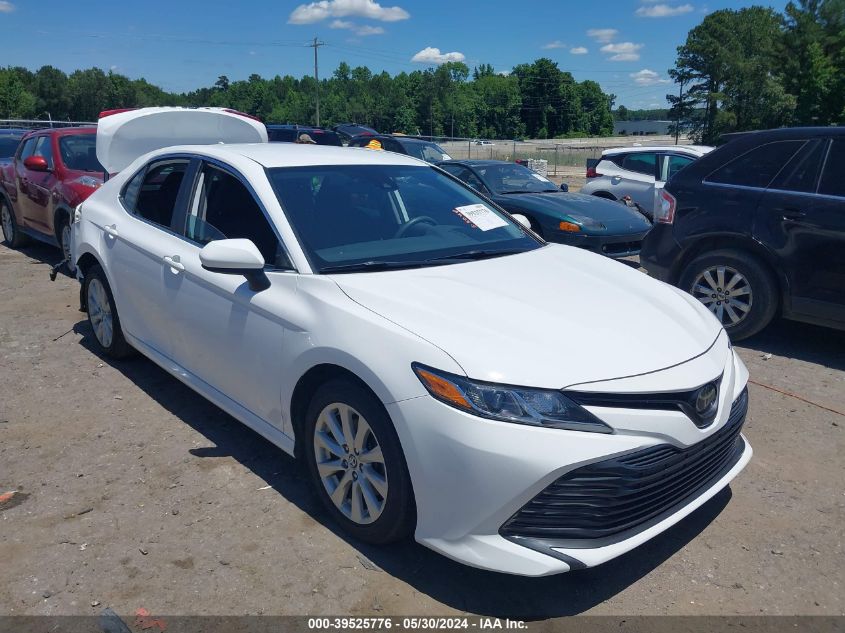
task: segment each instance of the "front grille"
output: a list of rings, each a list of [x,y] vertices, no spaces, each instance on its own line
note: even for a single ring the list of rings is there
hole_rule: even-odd
[[[667,515],[714,483],[740,459],[744,444],[740,434],[748,406],[748,396],[746,388],[733,403],[728,421],[722,429],[694,445],[684,449],[668,445],[660,445],[581,467],[564,475],[551,484],[521,509],[500,528],[501,536],[522,538],[564,540],[606,539],[634,529],[662,515]]]
[[[609,255],[633,255],[639,253],[641,250],[642,241],[630,241],[624,242],[606,243],[602,245],[602,253]]]

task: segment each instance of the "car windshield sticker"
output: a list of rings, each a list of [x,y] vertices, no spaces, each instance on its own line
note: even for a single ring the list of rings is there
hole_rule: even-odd
[[[449,155],[445,153],[443,153],[442,156],[442,160],[452,160],[452,157]]]
[[[551,181],[539,174],[535,173],[531,175],[536,179],[542,182],[546,183],[550,183]]]
[[[484,204],[474,204],[455,208],[454,212],[468,224],[483,231],[486,231],[507,226],[509,224]]]

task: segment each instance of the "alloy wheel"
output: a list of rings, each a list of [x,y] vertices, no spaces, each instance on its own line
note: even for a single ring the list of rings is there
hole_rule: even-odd
[[[691,294],[705,305],[719,320],[723,326],[735,326],[744,320],[751,310],[753,299],[752,288],[747,278],[734,268],[722,265],[710,267],[704,270],[696,277],[690,290]]]
[[[371,524],[378,519],[384,509],[388,493],[388,478],[382,449],[372,429],[363,416],[353,408],[343,403],[332,403],[325,407],[318,416],[314,431],[313,444],[320,481],[335,507],[347,518],[359,525]]]
[[[89,318],[96,337],[101,346],[107,349],[111,346],[113,339],[113,317],[107,291],[101,281],[97,278],[93,278],[88,282],[87,297],[87,305]]]

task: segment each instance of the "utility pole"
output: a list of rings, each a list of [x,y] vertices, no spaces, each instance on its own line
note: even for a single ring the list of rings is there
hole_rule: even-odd
[[[679,141],[681,119],[683,107],[683,94],[684,82],[680,80],[679,87],[679,98],[677,106],[677,114],[675,136],[675,145],[678,145]]]
[[[320,127],[320,93],[319,86],[318,63],[318,48],[326,43],[318,41],[317,37],[314,37],[312,44],[306,46],[314,48],[314,72],[315,86],[316,108],[316,126]]]

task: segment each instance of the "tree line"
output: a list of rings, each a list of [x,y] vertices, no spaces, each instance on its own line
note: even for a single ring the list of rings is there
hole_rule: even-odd
[[[452,62],[433,68],[394,75],[384,72],[375,74],[366,67],[341,63],[329,78],[319,81],[321,124],[326,125],[352,121],[384,131],[423,135],[504,138],[545,138],[610,134],[612,130],[612,95],[606,94],[595,81],[577,81],[550,59],[539,59],[530,64],[519,64],[507,75],[496,73],[491,65],[483,64],[471,70],[466,64]],[[19,67],[0,68],[0,117],[65,120],[94,121],[104,109],[165,105],[229,107],[254,115],[269,123],[314,124],[316,84],[312,77],[276,76],[268,80],[256,74],[238,82],[221,75],[214,85],[185,93],[169,93],[143,79],[132,80],[121,74],[93,68],[67,74],[50,65],[34,71]]]
[[[671,106],[670,119],[684,121],[695,139],[708,144],[717,142],[720,135],[727,132],[804,125],[833,125],[845,123],[845,0],[800,0],[789,2],[782,14],[768,7],[754,6],[737,10],[720,10],[707,15],[700,25],[690,31],[685,43],[679,47],[675,67],[668,72],[683,91],[666,96]]]

